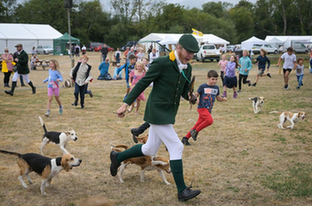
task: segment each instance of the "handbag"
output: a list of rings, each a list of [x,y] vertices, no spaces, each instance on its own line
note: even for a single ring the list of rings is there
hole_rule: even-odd
[[[3,60],[2,63],[2,71],[3,73],[7,73],[8,71],[7,65],[5,60]]]

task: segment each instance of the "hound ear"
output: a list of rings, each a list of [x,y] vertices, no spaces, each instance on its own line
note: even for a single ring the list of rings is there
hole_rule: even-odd
[[[65,154],[65,156],[64,154],[61,161],[61,165],[64,169],[64,170],[68,172],[71,168],[68,163],[68,162],[70,159],[70,155],[69,154]]]
[[[66,132],[66,135],[69,136],[70,134],[70,132]]]

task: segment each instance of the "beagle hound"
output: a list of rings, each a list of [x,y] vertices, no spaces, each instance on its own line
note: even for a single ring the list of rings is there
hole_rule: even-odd
[[[2,150],[0,150],[1,153],[13,155],[18,156],[18,160],[17,163],[20,168],[20,174],[18,179],[22,184],[24,188],[28,188],[27,184],[23,180],[24,176],[26,176],[30,184],[33,184],[32,181],[28,175],[30,172],[34,171],[42,177],[42,180],[40,190],[42,195],[46,195],[45,188],[50,185],[52,178],[56,175],[63,170],[68,171],[73,167],[77,167],[81,164],[82,160],[77,158],[70,154],[65,154],[61,157],[58,157],[54,159],[47,157],[34,153],[29,153],[23,154]]]
[[[66,147],[69,140],[71,140],[76,141],[78,138],[76,132],[73,130],[66,132],[58,132],[52,131],[48,132],[43,121],[41,117],[39,116],[40,121],[43,127],[45,134],[43,135],[40,149],[41,151],[41,155],[43,155],[43,148],[50,142],[52,142],[59,146],[63,152],[63,154],[68,154],[69,152],[64,148]]]
[[[122,174],[128,164],[135,164],[141,167],[142,172],[141,170],[140,182],[144,182],[144,175],[145,171],[156,170],[157,170],[165,183],[165,184],[170,185],[170,184],[166,179],[164,174],[163,171],[166,171],[167,173],[171,173],[171,169],[169,164],[169,160],[166,158],[158,156],[141,156],[143,157],[139,157],[131,158],[127,159],[122,162],[121,163],[120,170],[118,174],[119,179],[121,183],[123,183]],[[128,146],[124,145],[117,145],[115,146],[111,144],[111,149],[117,152],[121,152],[123,151],[118,148],[122,148],[125,150],[129,148]]]
[[[292,125],[286,127],[292,129],[294,128],[294,124],[298,122],[301,118],[303,121],[306,116],[306,112],[300,112],[296,113],[288,112],[283,112],[273,111],[269,113],[279,113],[280,115],[280,119],[279,117],[280,123],[278,125],[279,128],[284,129],[286,129],[283,126],[286,121],[288,120],[291,124]]]
[[[255,114],[259,113],[262,108],[262,107],[264,103],[265,98],[263,97],[253,97],[255,98],[250,98],[248,99],[252,101],[253,110]]]

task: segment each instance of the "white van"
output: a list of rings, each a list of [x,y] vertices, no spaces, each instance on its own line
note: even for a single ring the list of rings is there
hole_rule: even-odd
[[[268,54],[271,53],[277,54],[278,53],[278,49],[274,47],[273,47],[269,44],[265,44],[259,43],[261,44],[253,44],[252,49],[251,51],[255,54],[260,54],[260,50],[262,49],[266,50]]]

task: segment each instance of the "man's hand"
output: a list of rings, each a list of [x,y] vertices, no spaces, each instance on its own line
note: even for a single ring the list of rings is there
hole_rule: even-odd
[[[121,118],[125,116],[125,113],[128,106],[126,103],[122,103],[124,104],[116,111],[117,116]]]
[[[197,98],[195,94],[196,93],[189,93],[189,100],[190,104],[194,104],[192,105],[196,104]]]

